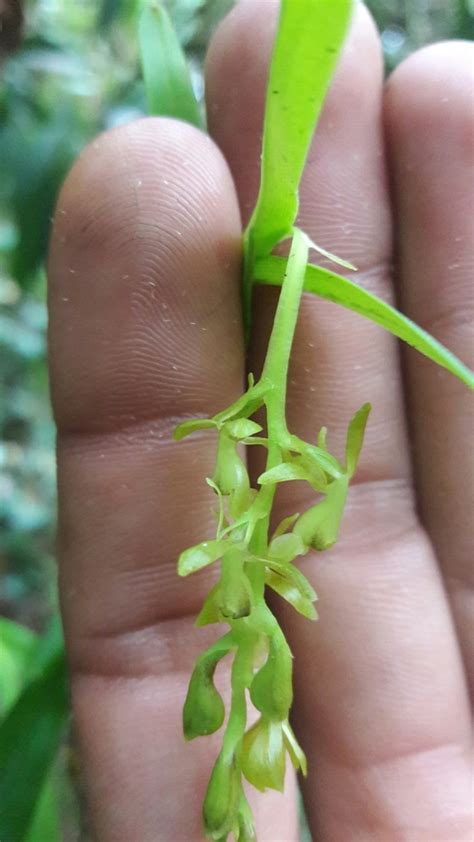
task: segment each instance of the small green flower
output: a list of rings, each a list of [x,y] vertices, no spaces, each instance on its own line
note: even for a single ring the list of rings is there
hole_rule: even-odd
[[[238,518],[249,506],[253,498],[253,494],[250,488],[250,483],[246,467],[237,451],[237,442],[228,435],[224,425],[219,435],[219,440],[216,467],[212,481],[218,486],[222,494],[229,497],[229,512],[233,518]]]
[[[203,736],[213,733],[219,729],[223,723],[225,716],[225,706],[213,683],[212,676],[215,666],[210,670],[207,665],[198,664],[195,668],[191,678],[183,711],[183,729],[186,740],[191,740],[198,736]]]
[[[220,613],[223,618],[235,620],[250,616],[253,604],[253,596],[250,582],[244,570],[244,555],[240,547],[236,546],[228,551],[222,560],[222,572],[216,599],[218,604]]]
[[[288,645],[282,633],[278,630],[270,639],[268,657],[265,663],[257,673],[253,679],[250,690],[251,699],[255,707],[266,717],[279,721],[287,719],[292,702],[293,695],[292,690],[292,655]]]
[[[243,773],[248,781],[260,791],[270,788],[282,792],[284,788],[285,768],[285,749],[281,724],[263,715],[245,735],[243,740],[241,764]]]
[[[210,778],[203,806],[203,815],[205,831],[213,840],[219,840],[232,831],[235,824],[241,789],[240,777],[236,767],[234,756],[227,760],[221,752],[216,762]]]
[[[320,502],[303,513],[296,523],[293,530],[302,540],[306,546],[321,551],[328,549],[336,542],[338,535],[347,495],[348,487],[348,478],[345,474],[330,484],[325,498]]]
[[[231,635],[225,635],[204,653],[198,660],[192,674],[183,710],[183,729],[186,740],[191,740],[198,736],[202,736],[213,733],[220,728],[223,723],[225,715],[225,708],[221,697],[214,685],[214,675],[218,662],[231,650],[233,643]]]
[[[302,594],[301,589],[290,579],[272,570],[268,570],[265,576],[265,584],[270,587],[283,598],[300,614],[310,620],[316,620],[318,616],[312,600]]]

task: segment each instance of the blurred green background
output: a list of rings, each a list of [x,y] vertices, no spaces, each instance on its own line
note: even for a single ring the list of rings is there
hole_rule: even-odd
[[[142,0],[33,0],[20,4],[18,0],[0,1],[0,65],[0,615],[42,632],[56,603],[56,574],[54,556],[55,505],[54,431],[49,406],[45,349],[46,339],[45,277],[43,268],[51,217],[58,188],[76,154],[96,133],[145,113],[144,89],[140,77],[136,31],[137,14]],[[368,0],[379,27],[388,71],[419,45],[446,38],[472,38],[474,31],[474,0]],[[232,5],[232,0],[170,0],[166,3],[188,57],[196,93],[203,97],[202,61],[213,27]],[[64,783],[61,797],[65,806],[60,838],[70,840],[87,839],[87,828],[79,828],[71,792]],[[21,37],[18,29],[19,6],[23,5],[24,21]],[[6,663],[0,639],[0,679]],[[36,842],[51,842],[51,830],[46,831]],[[5,698],[0,691],[0,715]]]

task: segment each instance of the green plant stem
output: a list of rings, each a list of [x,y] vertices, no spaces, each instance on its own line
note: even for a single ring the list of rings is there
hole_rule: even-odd
[[[223,755],[229,762],[231,758],[237,751],[246,728],[247,712],[246,691],[251,682],[253,674],[252,666],[255,635],[243,633],[240,620],[239,633],[239,644],[232,667],[231,687],[232,691],[232,699],[229,717],[223,741]]]
[[[298,229],[295,229],[279,299],[260,383],[267,389],[264,400],[267,414],[268,437],[269,441],[266,465],[266,471],[280,463],[282,459],[280,442],[289,436],[286,421],[286,400],[289,363],[303,287],[309,248],[306,235]],[[270,518],[269,514],[257,524],[250,548],[258,555],[264,554],[267,543]],[[251,582],[256,602],[264,598],[264,570],[256,566],[248,566],[247,574]],[[270,513],[276,486],[271,485],[261,489],[258,493],[266,498],[266,510]]]
[[[254,276],[255,254],[252,232],[247,229],[244,235],[243,242],[243,250],[244,254],[242,288],[242,307],[244,330],[244,338],[246,346],[249,344],[251,331],[252,299],[252,288]]]
[[[267,412],[268,437],[271,442],[281,440],[288,433],[286,421],[286,404],[287,382],[290,356],[303,288],[309,248],[306,234],[295,228],[290,252],[282,285],[261,380],[270,388],[265,397]],[[273,467],[272,444],[269,450],[269,463],[266,468]]]

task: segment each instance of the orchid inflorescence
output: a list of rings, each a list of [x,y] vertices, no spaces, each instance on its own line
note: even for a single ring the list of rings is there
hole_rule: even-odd
[[[293,562],[311,549],[325,550],[336,541],[350,480],[356,468],[370,406],[366,404],[355,414],[348,427],[345,466],[327,450],[325,428],[320,431],[316,444],[308,444],[288,431],[285,419],[286,380],[291,342],[302,288],[309,244],[303,232],[295,231],[264,369],[258,383],[250,375],[247,390],[235,403],[212,418],[186,421],[175,430],[175,438],[180,439],[201,429],[214,429],[218,434],[217,459],[213,477],[206,480],[217,496],[216,536],[184,551],[178,560],[178,572],[183,577],[220,561],[220,576],[205,601],[195,624],[227,623],[230,630],[199,657],[192,674],[183,713],[184,736],[189,739],[215,732],[225,723],[225,705],[213,681],[217,665],[228,653],[233,653],[231,706],[220,753],[211,776],[204,805],[205,830],[212,839],[225,839],[230,832],[240,841],[255,839],[251,812],[242,787],[242,776],[260,791],[269,788],[283,791],[287,753],[294,767],[306,775],[306,760],[288,720],[292,701],[292,654],[279,623],[265,601],[265,587],[274,591],[303,616],[316,620],[315,593],[308,580]],[[277,484],[294,480],[306,481],[321,499],[302,514],[286,517],[270,535],[269,526]],[[257,478],[258,488],[253,488],[240,451],[243,446],[262,446],[267,452],[267,469]],[[260,717],[247,731],[247,692]],[[251,416],[263,408],[266,412],[267,436]]]

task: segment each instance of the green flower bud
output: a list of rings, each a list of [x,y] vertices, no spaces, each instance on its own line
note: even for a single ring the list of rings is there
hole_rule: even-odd
[[[225,429],[220,432],[219,439],[216,468],[213,480],[220,488],[222,494],[227,495],[231,494],[235,488],[242,484],[249,484],[247,470],[242,460],[236,450],[236,442],[228,436]]]
[[[215,670],[218,662],[227,654],[231,647],[230,642],[225,642],[225,637],[222,643],[218,642],[206,653],[199,658],[192,674],[183,710],[183,728],[185,739],[190,740],[199,736],[203,736],[213,733],[219,729],[223,723],[225,716],[225,708],[222,699],[213,682]]]
[[[218,595],[219,609],[222,616],[227,619],[239,619],[250,615],[253,603],[252,589],[248,578],[244,571],[242,554],[240,550],[236,548],[227,552],[222,563],[222,575]]]
[[[236,823],[238,805],[241,788],[239,774],[235,766],[234,758],[226,760],[221,752],[211,774],[203,806],[203,815],[205,832],[213,839],[219,840],[232,830]]]
[[[268,657],[266,662],[256,674],[251,684],[250,693],[252,702],[257,709],[267,717],[279,721],[287,719],[292,702],[292,657],[291,652],[281,631],[271,637]]]
[[[227,435],[226,430],[220,432],[216,469],[213,480],[219,487],[223,495],[230,496],[229,510],[232,517],[237,518],[249,507],[252,497],[249,479],[246,467],[236,450],[236,442]]]
[[[343,513],[348,489],[348,480],[347,476],[342,476],[329,485],[327,494],[324,500],[306,511],[297,521],[293,531],[302,538],[305,545],[321,551],[329,548],[336,542]]]
[[[245,734],[242,745],[241,765],[243,773],[251,784],[261,791],[270,788],[282,792],[284,788],[285,766],[285,751],[281,724],[262,716],[249,731]]]

